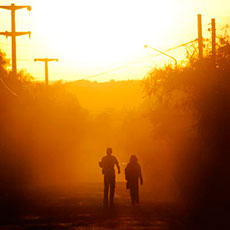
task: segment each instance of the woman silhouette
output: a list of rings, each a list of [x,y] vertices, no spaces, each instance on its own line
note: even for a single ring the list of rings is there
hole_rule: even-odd
[[[141,186],[143,184],[143,180],[142,176],[141,169],[140,165],[139,165],[137,157],[134,155],[133,154],[130,158],[130,162],[127,165],[125,169],[125,177],[127,181],[127,189],[130,189],[130,193],[132,205],[135,206],[135,204],[139,204],[139,186],[138,179],[140,179]]]

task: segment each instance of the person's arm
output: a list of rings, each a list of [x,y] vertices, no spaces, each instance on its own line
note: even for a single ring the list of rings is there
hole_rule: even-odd
[[[99,167],[103,168],[103,157],[102,159],[99,163]]]
[[[128,182],[128,164],[125,169],[125,178]]]
[[[118,174],[120,174],[120,168],[118,160],[115,158],[115,165],[116,165],[118,170]]]
[[[139,167],[139,172],[140,182],[142,186],[143,184],[143,180],[140,164]]]

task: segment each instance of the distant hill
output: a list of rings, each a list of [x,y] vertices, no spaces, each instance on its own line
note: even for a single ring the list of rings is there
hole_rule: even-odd
[[[143,92],[142,81],[138,80],[116,81],[102,82],[104,83],[93,82],[85,80],[78,80],[80,81],[70,82],[66,83],[65,86],[68,91],[77,96],[80,104],[85,108],[91,110],[95,112],[99,112],[108,109],[127,109],[134,108],[140,104],[143,100],[144,93]]]

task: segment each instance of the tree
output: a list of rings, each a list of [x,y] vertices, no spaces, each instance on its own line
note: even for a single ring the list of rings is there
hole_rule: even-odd
[[[147,96],[152,99],[155,103],[150,115],[163,110],[163,113],[167,114],[172,110],[176,111],[179,115],[170,122],[173,123],[178,123],[182,122],[182,118],[188,117],[185,128],[177,130],[187,137],[188,132],[192,130],[194,135],[189,137],[186,142],[185,138],[181,138],[181,145],[184,149],[179,153],[178,162],[178,172],[179,184],[188,200],[192,201],[192,206],[196,212],[206,217],[216,218],[216,223],[221,220],[226,221],[226,214],[223,208],[230,204],[229,194],[230,192],[230,184],[229,179],[230,173],[229,169],[230,151],[230,143],[229,145],[230,136],[230,42],[228,38],[220,38],[217,46],[216,59],[215,63],[212,57],[211,52],[207,52],[207,56],[200,60],[194,56],[190,57],[187,64],[177,69],[173,69],[169,66],[159,69],[152,70],[147,76],[144,81]],[[159,120],[153,122],[160,123],[163,128],[165,120],[158,117]],[[189,143],[185,149],[183,142]],[[168,128],[163,131],[168,132]],[[171,136],[172,140],[176,137]]]

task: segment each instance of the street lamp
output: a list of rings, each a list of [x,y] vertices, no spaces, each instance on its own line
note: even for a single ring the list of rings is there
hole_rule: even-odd
[[[177,60],[173,57],[159,50],[148,45],[144,45],[144,48],[150,48],[164,55],[169,57],[170,58],[174,60],[175,64],[175,68],[177,68]]]

